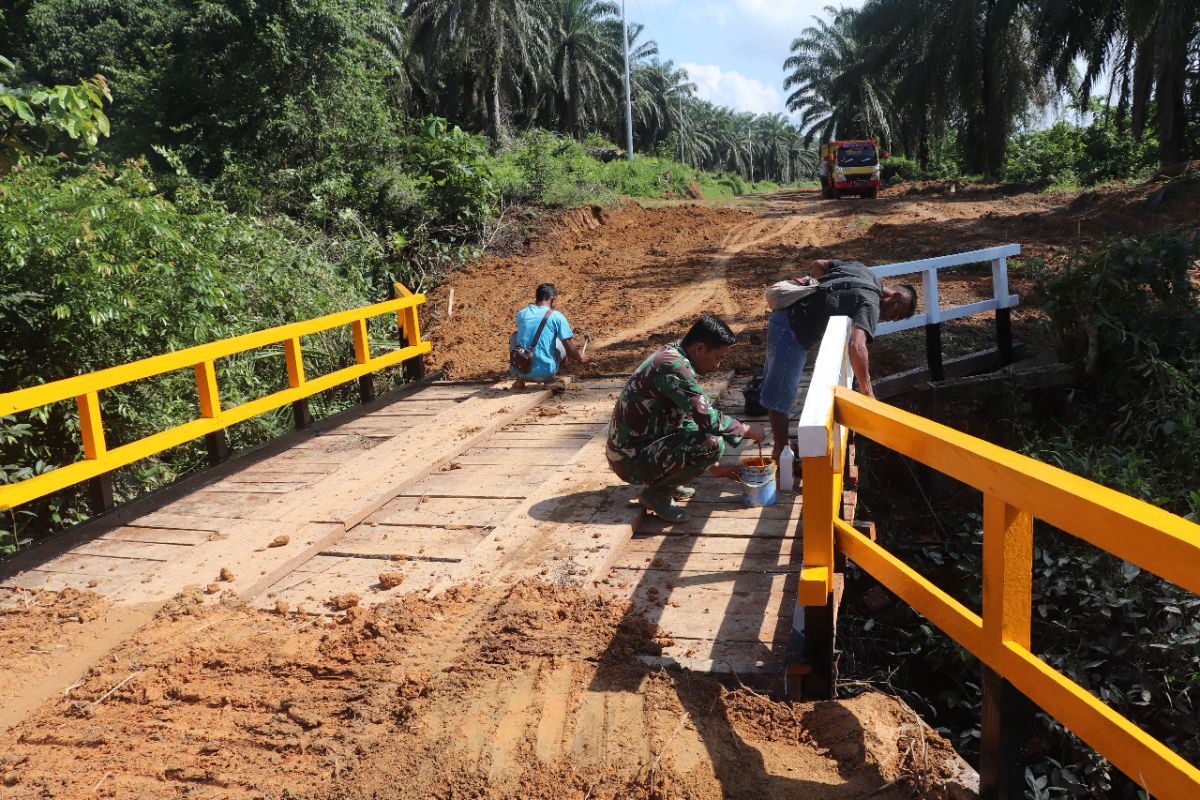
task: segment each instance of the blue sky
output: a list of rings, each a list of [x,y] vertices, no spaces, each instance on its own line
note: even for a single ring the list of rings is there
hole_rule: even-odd
[[[645,0],[625,0],[628,20],[646,24],[644,35],[656,40],[662,57],[686,68],[701,98],[742,111],[786,113],[783,63],[789,55],[790,42],[806,27],[812,25],[814,15],[824,16],[822,9],[830,0]],[[832,5],[861,7],[863,0],[846,0]]]

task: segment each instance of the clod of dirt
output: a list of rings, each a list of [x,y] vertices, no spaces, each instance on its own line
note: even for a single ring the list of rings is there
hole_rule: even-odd
[[[222,567],[219,574],[219,580],[224,581],[231,582],[235,580],[235,576],[233,572],[228,569],[229,568]]]
[[[288,718],[300,725],[307,730],[321,726],[322,720],[319,714],[315,712],[293,704],[292,701],[285,701],[283,710]]]
[[[213,595],[218,593],[222,590],[218,583],[211,583],[206,586],[205,591],[206,594]]]
[[[276,613],[280,615],[286,615],[289,610],[289,604],[285,601],[281,600],[277,600],[274,607]]]
[[[6,786],[14,786],[19,782],[20,778],[19,774],[16,772],[9,772],[4,774],[3,778],[0,781]]]
[[[347,593],[336,595],[329,598],[328,605],[337,610],[346,610],[358,605],[360,600],[360,596],[354,593]]]
[[[88,581],[87,586],[89,588],[94,588],[99,585],[99,581],[96,579],[92,579]]]
[[[404,581],[404,573],[394,572],[384,572],[379,575],[378,579],[380,587],[385,590],[389,590],[398,586]]]
[[[207,540],[211,542],[220,541],[228,538],[228,536],[219,532],[212,532],[207,536]]]
[[[273,548],[285,546],[289,543],[290,539],[289,535],[279,535],[267,546]]]

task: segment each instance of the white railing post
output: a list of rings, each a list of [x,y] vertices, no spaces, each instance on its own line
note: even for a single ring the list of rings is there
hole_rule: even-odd
[[[802,466],[802,521],[803,555],[785,671],[785,690],[790,697],[831,695],[833,684],[833,658],[835,570],[833,520],[841,514],[842,474],[844,451],[844,432],[834,419],[834,387],[851,385],[848,351],[851,323],[849,317],[839,316],[830,319],[821,341],[796,432],[796,454]],[[802,682],[809,687],[802,692]]]

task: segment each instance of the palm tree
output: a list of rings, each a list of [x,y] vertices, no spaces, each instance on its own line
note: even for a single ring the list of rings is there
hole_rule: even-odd
[[[559,124],[577,138],[582,136],[586,117],[593,120],[599,118],[605,108],[613,104],[620,78],[621,52],[619,48],[620,28],[619,7],[609,0],[555,0],[551,45],[551,75]]]
[[[1019,0],[869,0],[859,13],[854,30],[863,46],[863,68],[871,74],[899,76],[893,88],[893,106],[905,109],[900,116],[910,125],[927,125],[926,110],[938,103],[940,119],[950,118],[962,132],[960,139],[969,168],[996,179],[1003,166],[1008,137],[1016,121],[1027,114],[1031,107],[1044,107],[1049,101],[1045,70],[1039,69],[1034,56],[1033,17],[1027,3]]]
[[[495,142],[505,139],[504,110],[505,89],[519,98],[522,88],[545,74],[550,40],[548,22],[550,16],[546,0],[411,0],[404,12],[411,21],[411,34],[422,64],[431,77],[438,72],[444,76],[460,70],[466,79],[454,81],[464,104],[476,111]]]
[[[685,70],[675,68],[671,61],[663,62],[653,59],[647,64],[639,64],[631,76],[635,132],[644,150],[651,151],[672,131],[681,134],[684,125],[681,108],[683,100],[690,97],[696,90],[695,84],[690,82]]]
[[[1117,94],[1118,126],[1123,126],[1128,111],[1131,133],[1140,139],[1148,125],[1151,109],[1155,114],[1154,124],[1160,141],[1160,163],[1165,166],[1183,161],[1188,155],[1188,88],[1190,61],[1200,49],[1200,2],[1194,0],[1051,0],[1040,0],[1039,53],[1043,65],[1053,68],[1057,85],[1068,86],[1073,66],[1080,59],[1087,65],[1077,92],[1079,100],[1086,102],[1096,79],[1107,70],[1111,76],[1109,95]],[[1190,75],[1194,94],[1200,84],[1194,71]]]
[[[791,70],[784,82],[785,89],[796,89],[787,99],[788,109],[799,113],[807,144],[816,139],[827,141],[838,135],[890,138],[888,83],[862,68],[864,60],[863,48],[855,29],[858,12],[852,9],[825,6],[825,12],[831,16],[830,22],[814,17],[816,24],[806,29],[791,44],[791,55],[784,63],[784,71]]]

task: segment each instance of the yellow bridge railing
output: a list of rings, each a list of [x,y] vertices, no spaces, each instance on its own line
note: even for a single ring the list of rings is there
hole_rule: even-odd
[[[1191,800],[1200,797],[1200,770],[1030,651],[1033,524],[1034,517],[1192,592],[1200,593],[1200,525],[1072,474],[858,394],[840,384],[825,388],[832,396],[826,427],[826,453],[803,458],[804,561],[797,605],[825,606],[834,587],[835,547],[1078,736],[1156,798]],[[928,581],[879,544],[838,517],[847,429],[982,491],[983,495],[983,615],[977,614]]]
[[[430,352],[430,343],[421,341],[416,307],[426,299],[395,283],[396,299],[295,323],[291,323],[25,389],[0,394],[0,415],[9,415],[74,398],[79,412],[84,459],[18,482],[0,486],[0,510],[9,509],[211,433],[349,381]],[[99,399],[100,391],[187,367],[195,368],[199,416],[193,420],[111,449],[107,447]],[[289,388],[228,408],[222,408],[215,364],[217,359],[280,343],[284,346]],[[300,337],[348,325],[352,329],[356,364],[310,379],[306,378]],[[406,346],[376,357],[370,353],[367,322],[370,318],[394,312]]]

